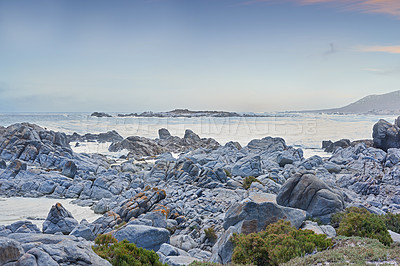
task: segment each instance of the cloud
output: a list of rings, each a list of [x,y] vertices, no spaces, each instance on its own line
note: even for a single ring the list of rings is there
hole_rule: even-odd
[[[331,7],[339,8],[343,10],[354,11],[365,13],[375,13],[386,14],[394,16],[400,18],[400,0],[248,0],[241,3],[243,5],[249,5],[261,3],[268,3],[290,2],[295,3],[301,5],[308,5],[323,4],[328,5]]]
[[[393,54],[400,54],[400,46],[363,46],[365,47],[361,47],[357,48],[358,51],[363,52],[381,52]]]
[[[398,76],[398,75],[400,72],[400,67],[395,67],[397,68],[365,68],[362,70],[369,72],[381,75],[394,75]]]

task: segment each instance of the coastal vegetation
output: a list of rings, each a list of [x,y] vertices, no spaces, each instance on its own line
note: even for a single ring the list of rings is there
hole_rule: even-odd
[[[126,239],[119,242],[110,234],[100,234],[95,240],[95,246],[92,247],[93,251],[103,258],[107,260],[114,266],[124,266],[135,265],[139,266],[143,265],[162,266],[167,266],[167,264],[164,264],[159,261],[159,257],[154,251],[141,248],[139,248],[133,243],[129,243]]]

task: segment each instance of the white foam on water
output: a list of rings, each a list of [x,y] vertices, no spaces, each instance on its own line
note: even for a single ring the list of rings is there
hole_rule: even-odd
[[[12,198],[0,198],[0,225],[8,225],[21,220],[28,220],[37,225],[42,230],[42,225],[48,214],[52,206],[58,202],[62,204],[67,210],[71,212],[72,216],[79,222],[83,219],[87,219],[91,223],[102,215],[96,214],[88,207],[81,207],[71,203],[71,199],[36,198],[10,197]]]

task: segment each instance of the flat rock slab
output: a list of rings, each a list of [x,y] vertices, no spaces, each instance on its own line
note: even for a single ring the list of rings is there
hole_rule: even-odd
[[[254,192],[256,193],[250,193],[249,198],[250,199],[255,202],[257,203],[261,203],[266,202],[276,203],[276,195],[274,194],[258,192]]]

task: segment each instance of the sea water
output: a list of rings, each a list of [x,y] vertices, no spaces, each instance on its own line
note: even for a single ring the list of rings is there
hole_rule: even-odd
[[[183,137],[185,129],[191,129],[201,137],[212,138],[223,144],[229,141],[237,141],[243,146],[253,139],[269,136],[285,138],[287,144],[316,152],[320,152],[322,140],[338,140],[344,138],[352,140],[365,139],[372,139],[372,126],[381,118],[385,119],[390,122],[394,122],[395,116],[357,115],[336,115],[301,113],[277,113],[267,117],[204,117],[182,118],[134,117],[91,117],[89,113],[0,113],[0,125],[4,126],[24,122],[34,123],[50,130],[61,131],[71,135],[74,131],[80,134],[91,133],[99,133],[114,130],[124,137],[135,136],[158,138],[158,129],[167,128],[172,135]],[[110,144],[95,145],[79,148],[79,152],[105,152]]]

